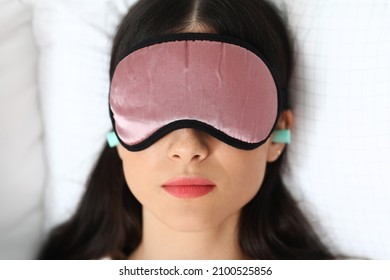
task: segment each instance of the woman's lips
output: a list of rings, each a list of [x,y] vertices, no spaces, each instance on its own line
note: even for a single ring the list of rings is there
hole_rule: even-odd
[[[204,196],[210,192],[216,187],[215,183],[211,181],[204,178],[196,177],[178,177],[172,179],[168,181],[163,184],[163,189],[167,192],[173,196],[180,198],[194,198]]]

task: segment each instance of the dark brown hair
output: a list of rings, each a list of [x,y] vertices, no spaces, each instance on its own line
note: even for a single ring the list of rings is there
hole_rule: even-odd
[[[290,40],[285,24],[276,9],[268,1],[257,0],[142,0],[136,3],[124,18],[114,39],[110,69],[111,80],[116,66],[126,54],[126,50],[145,39],[165,34],[183,32],[195,22],[217,33],[238,38],[248,42],[266,56],[267,61],[272,65],[281,86],[287,89],[292,70],[292,52]],[[119,259],[125,258],[136,249],[141,240],[142,228],[142,207],[129,190],[124,177],[121,161],[115,149],[110,149],[106,144],[90,177],[86,191],[75,214],[70,220],[53,230],[38,257],[42,259],[97,259],[107,255]],[[242,251],[248,256],[257,259],[330,259],[335,258],[320,240],[283,184],[280,172],[285,155],[285,151],[276,162],[268,164],[263,184],[259,192],[241,211],[239,230],[239,240]]]

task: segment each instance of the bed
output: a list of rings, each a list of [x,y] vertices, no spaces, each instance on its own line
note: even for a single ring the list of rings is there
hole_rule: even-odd
[[[0,120],[1,124],[0,195],[0,259],[33,259],[46,233],[56,225],[71,216],[84,190],[85,181],[104,143],[105,135],[110,128],[107,105],[107,98],[109,82],[108,69],[111,40],[116,27],[133,0],[5,0],[0,2]],[[336,252],[359,258],[390,259],[390,183],[388,179],[390,168],[390,3],[385,0],[362,1],[274,0],[286,17],[295,41],[295,56],[296,64],[290,89],[295,118],[291,144],[288,150],[288,159],[284,168],[283,179],[326,243]]]

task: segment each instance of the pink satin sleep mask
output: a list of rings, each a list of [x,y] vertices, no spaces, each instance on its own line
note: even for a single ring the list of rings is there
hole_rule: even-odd
[[[122,145],[130,151],[137,151],[145,149],[170,132],[182,128],[193,128],[201,130],[224,142],[237,148],[248,150],[257,148],[267,140],[274,129],[282,106],[279,90],[274,76],[262,55],[253,46],[235,38],[215,34],[193,33],[169,34],[168,35],[144,41],[128,51],[127,55],[117,65],[111,82],[109,99],[110,111],[114,131]]]

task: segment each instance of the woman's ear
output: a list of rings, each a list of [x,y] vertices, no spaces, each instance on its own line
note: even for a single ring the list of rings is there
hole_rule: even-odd
[[[286,143],[276,143],[272,142],[273,136],[274,138],[274,133],[273,133],[270,138],[271,143],[269,146],[267,157],[267,162],[273,162],[277,160],[282,153],[286,146]],[[276,129],[281,130],[291,129],[292,128],[293,120],[293,115],[291,110],[284,110],[281,115],[278,122],[277,127]]]
[[[123,146],[119,143],[116,147],[118,154],[121,160],[123,159],[123,155],[124,151],[125,150]]]

